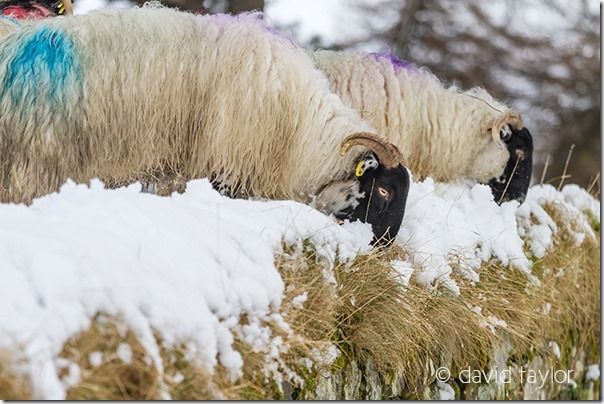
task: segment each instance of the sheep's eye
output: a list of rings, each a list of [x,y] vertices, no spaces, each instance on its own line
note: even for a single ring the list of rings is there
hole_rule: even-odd
[[[390,192],[386,189],[382,187],[378,187],[377,190],[379,195],[383,198],[387,200],[389,200],[390,196]]]
[[[506,125],[501,129],[500,134],[500,136],[501,140],[505,141],[509,141],[512,135],[512,131],[511,128],[507,125]]]

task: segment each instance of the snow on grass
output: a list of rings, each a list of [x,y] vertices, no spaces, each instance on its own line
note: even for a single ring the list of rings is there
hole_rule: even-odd
[[[336,282],[330,270],[336,261],[345,262],[370,250],[371,226],[357,222],[338,225],[335,220],[303,204],[290,201],[261,201],[229,199],[216,193],[206,179],[188,182],[186,193],[163,197],[140,193],[140,184],[108,191],[96,180],[89,187],[68,182],[59,192],[35,200],[31,206],[0,204],[0,266],[3,278],[0,287],[0,347],[21,353],[27,364],[22,370],[30,376],[36,398],[64,399],[68,386],[79,379],[79,371],[72,366],[70,383],[61,382],[57,373],[66,366],[58,356],[67,339],[88,328],[98,312],[121,319],[135,334],[161,376],[163,365],[153,332],[157,332],[168,347],[185,343],[190,362],[210,372],[221,363],[235,380],[241,373],[242,357],[233,347],[235,337],[247,342],[253,350],[267,352],[275,361],[267,364],[267,371],[278,379],[278,357],[288,348],[285,340],[273,335],[267,323],[289,330],[280,312],[284,286],[273,260],[284,242],[300,250],[304,242],[313,243],[317,257],[325,262],[326,279]],[[412,278],[429,288],[445,287],[458,294],[459,289],[451,277],[453,269],[472,281],[479,282],[479,267],[491,258],[518,268],[530,276],[531,258],[525,255],[525,239],[533,256],[540,257],[552,246],[556,225],[543,206],[552,203],[575,217],[577,240],[594,235],[589,221],[599,220],[599,203],[577,186],[568,185],[560,193],[549,185],[531,187],[524,205],[513,202],[496,205],[487,186],[465,183],[439,184],[429,179],[411,185],[405,217],[398,239],[408,256],[404,261],[393,261],[393,268],[401,274],[403,288]],[[305,293],[291,303],[303,308]],[[126,362],[129,356],[125,348],[117,354]],[[485,326],[504,327],[496,318]],[[102,357],[89,358],[94,367]],[[243,315],[247,319],[244,325],[238,324]]]
[[[593,364],[589,365],[585,376],[585,380],[588,381],[594,381],[599,380],[600,376],[600,369],[598,364]]]
[[[304,304],[308,298],[308,294],[306,290],[303,293],[297,296],[292,299],[292,306],[297,309],[302,309]]]
[[[187,193],[166,198],[140,193],[140,185],[106,191],[100,182],[93,182],[90,187],[68,183],[57,193],[37,199],[31,206],[0,204],[0,266],[3,278],[0,284],[0,348],[22,346],[37,398],[65,398],[65,389],[57,375],[57,355],[68,338],[88,328],[95,313],[103,312],[121,319],[134,331],[161,374],[163,367],[153,332],[158,331],[167,346],[186,342],[193,362],[210,372],[218,362],[223,365],[236,377],[240,372],[243,358],[233,348],[233,329],[242,315],[246,315],[252,325],[262,328],[262,322],[280,307],[284,285],[274,266],[274,255],[281,247],[281,241],[294,244],[309,238],[317,247],[317,254],[330,262],[337,257],[344,260],[370,249],[371,232],[369,226],[357,223],[340,226],[332,219],[305,205],[293,202],[269,202],[234,200],[220,196],[205,179],[189,182]]]
[[[90,363],[93,367],[99,367],[103,362],[103,353],[98,351],[97,351],[90,353],[88,358]]]
[[[132,354],[132,349],[129,344],[125,343],[120,343],[119,345],[116,353],[119,359],[126,364],[131,364],[132,360],[133,352]]]
[[[439,393],[438,399],[441,400],[454,400],[455,398],[455,392],[453,388],[447,383],[441,381],[437,381],[438,395]]]
[[[558,230],[557,225],[545,210],[544,205],[549,204],[556,207],[570,219],[565,222],[570,232],[574,235],[577,246],[588,236],[595,237],[595,233],[591,227],[590,220],[600,221],[600,203],[583,189],[573,184],[569,184],[560,191],[550,185],[534,186],[530,188],[525,202],[518,210],[517,215],[520,227],[519,234],[527,236],[531,252],[537,258],[542,258],[547,250],[553,245],[553,238]]]
[[[414,183],[410,189],[404,221],[396,241],[405,247],[415,268],[414,275],[416,280],[429,288],[443,286],[458,294],[460,289],[450,276],[454,267],[463,276],[471,281],[479,282],[479,268],[484,262],[494,259],[505,265],[509,264],[526,273],[530,281],[537,283],[536,278],[531,273],[531,259],[525,255],[525,239],[535,258],[542,258],[553,243],[553,238],[557,231],[557,225],[544,208],[545,204],[552,204],[562,210],[576,226],[570,229],[578,244],[587,236],[596,237],[589,223],[590,217],[599,222],[600,204],[582,188],[571,184],[558,191],[550,185],[537,185],[530,188],[524,203],[520,207],[517,201],[506,202],[499,206],[493,200],[490,190],[487,186],[460,181],[448,184],[437,183],[429,178],[422,182]]]
[[[516,219],[517,202],[508,202],[499,206],[494,202],[489,187],[482,185],[473,185],[463,182],[448,184],[435,183],[431,178],[413,185],[410,190],[403,225],[397,238],[412,256],[412,262],[419,270],[415,271],[416,280],[429,287],[445,286],[457,294],[460,290],[450,276],[453,270],[450,264],[455,263],[462,274],[471,281],[479,281],[478,270],[482,263],[493,257],[497,259],[504,265],[511,264],[527,272],[530,272],[530,264],[523,251],[523,242],[517,230]]]

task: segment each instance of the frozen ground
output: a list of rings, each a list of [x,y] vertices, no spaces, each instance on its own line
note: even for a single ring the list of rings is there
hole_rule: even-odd
[[[0,348],[23,353],[23,371],[31,376],[37,398],[63,398],[69,384],[77,383],[79,372],[75,364],[69,364],[70,383],[58,379],[57,368],[66,366],[57,356],[68,338],[88,328],[96,313],[103,312],[123,319],[126,325],[134,331],[159,370],[163,367],[153,333],[158,331],[167,345],[186,342],[190,359],[210,372],[218,362],[226,367],[236,379],[241,372],[242,358],[231,346],[236,334],[254,346],[268,346],[278,353],[283,341],[271,336],[268,321],[287,327],[280,314],[284,285],[273,263],[283,243],[296,246],[309,239],[324,262],[347,261],[370,250],[370,226],[358,222],[338,225],[335,220],[303,204],[290,201],[258,201],[229,199],[216,193],[205,179],[189,182],[186,193],[164,198],[139,192],[140,184],[108,191],[97,181],[88,186],[66,183],[59,193],[37,199],[31,206],[0,204]],[[560,193],[550,186],[533,186],[522,206],[513,201],[499,206],[493,202],[488,187],[463,183],[443,185],[429,179],[411,186],[406,214],[397,240],[409,254],[409,260],[392,263],[407,281],[412,278],[430,289],[444,287],[459,292],[451,276],[453,261],[465,277],[479,283],[481,262],[492,259],[521,268],[530,278],[530,254],[540,258],[550,246],[557,226],[541,206],[547,202],[558,204],[578,221],[574,233],[578,242],[593,235],[588,218],[599,220],[599,203],[577,186],[567,185]],[[250,325],[239,326],[239,318],[245,315]],[[129,358],[128,347],[124,347],[120,357]],[[334,281],[329,270],[324,274],[328,281]],[[296,304],[304,305],[303,295]]]

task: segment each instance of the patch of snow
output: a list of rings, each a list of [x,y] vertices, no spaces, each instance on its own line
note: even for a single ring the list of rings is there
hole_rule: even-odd
[[[328,367],[332,365],[338,357],[340,355],[340,351],[337,346],[331,343],[324,343],[323,345],[317,348],[312,348],[311,352],[314,362],[323,367]]]
[[[595,381],[599,379],[600,377],[600,369],[598,364],[593,364],[589,365],[586,372],[585,379],[587,381]]]
[[[439,400],[454,400],[455,398],[455,392],[453,388],[447,383],[446,383],[439,380],[438,379],[437,384],[439,396]]]
[[[297,296],[292,299],[292,304],[294,308],[298,309],[302,309],[305,302],[306,302],[308,298],[308,294],[305,290],[303,293]]]
[[[556,224],[543,207],[547,204],[558,207],[561,212],[567,216],[566,225],[578,245],[582,243],[586,237],[595,237],[595,233],[591,227],[590,219],[600,221],[600,203],[583,189],[573,184],[568,184],[560,192],[550,185],[535,185],[528,190],[526,201],[519,208],[517,214],[519,224],[524,228],[524,232],[528,237],[529,245],[533,254],[536,258],[542,258],[547,250],[553,245],[553,238],[558,229]]]
[[[553,204],[568,217],[567,225],[578,246],[587,237],[596,237],[589,220],[600,220],[600,203],[583,189],[573,184],[569,184],[559,191],[550,185],[534,185],[529,190],[525,201],[521,206],[515,200],[496,205],[488,186],[464,181],[449,183],[438,183],[429,178],[421,182],[413,182],[410,187],[405,215],[397,240],[410,256],[410,262],[403,265],[415,267],[413,275],[416,280],[430,289],[443,286],[458,294],[460,289],[451,277],[454,270],[460,275],[473,282],[479,282],[479,267],[493,258],[503,265],[510,265],[524,272],[531,283],[538,284],[537,280],[531,273],[531,261],[524,250],[526,240],[533,256],[541,259],[552,245],[559,228],[544,208],[545,204]]]
[[[530,271],[529,262],[523,252],[523,242],[517,231],[516,214],[518,203],[514,201],[498,205],[494,202],[489,186],[461,181],[449,184],[436,183],[430,177],[422,182],[413,183],[410,188],[403,225],[396,240],[410,253],[412,262],[416,270],[414,276],[419,283],[430,287],[445,286],[457,294],[460,290],[450,276],[453,271],[451,263],[455,261],[455,266],[462,276],[472,281],[479,281],[478,269],[483,262],[495,257],[504,265],[511,264],[526,272]]]
[[[400,275],[400,279],[401,283],[404,287],[407,287],[414,271],[412,264],[406,261],[395,260],[391,262],[391,265],[396,272]]]
[[[590,215],[599,222],[600,220],[600,205],[598,201],[584,189],[575,184],[567,184],[561,191],[567,203],[569,203],[580,211]]]
[[[90,363],[92,367],[98,367],[102,364],[103,360],[103,356],[102,352],[96,351],[91,353],[90,353],[88,358]]]
[[[68,360],[64,358],[57,358],[57,368],[61,371],[65,371],[65,375],[61,378],[61,382],[64,388],[67,389],[76,385],[80,382],[81,378],[81,369],[77,364],[72,361]]]
[[[559,345],[554,341],[549,341],[548,345],[549,347],[552,351],[556,358],[560,359],[561,357],[561,353]]]
[[[116,353],[119,359],[126,364],[131,364],[133,355],[132,350],[129,344],[125,343],[120,343],[118,346],[117,351]]]

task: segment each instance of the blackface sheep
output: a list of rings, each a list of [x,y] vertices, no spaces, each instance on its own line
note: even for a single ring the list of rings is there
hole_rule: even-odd
[[[426,69],[415,67],[388,54],[369,54],[341,51],[320,51],[308,52],[316,66],[324,72],[330,81],[332,90],[339,95],[345,104],[355,109],[387,139],[399,147],[406,159],[406,163],[416,178],[421,179],[430,176],[441,182],[463,177],[490,185],[497,202],[512,198],[522,200],[528,189],[532,167],[532,138],[519,115],[494,99],[484,89],[476,88],[463,92],[455,87],[446,87]],[[524,158],[518,161],[515,153],[509,150],[510,141],[523,150]],[[508,186],[505,195],[498,184],[503,175]],[[516,174],[512,175],[507,168],[516,165]]]
[[[110,186],[171,176],[185,179],[210,177],[233,191],[235,195],[294,199],[306,202],[326,184],[349,178],[363,153],[373,149],[379,164],[364,171],[356,180],[359,185],[359,194],[347,203],[367,208],[365,213],[356,208],[348,218],[365,220],[373,224],[376,238],[392,238],[400,226],[409,179],[396,150],[370,133],[374,130],[330,91],[328,81],[302,50],[265,27],[256,15],[228,16],[199,16],[167,9],[145,8],[122,11],[105,11],[74,17],[22,22],[20,28],[0,41],[0,201],[29,202],[34,197],[56,190],[68,177],[83,183],[97,176]],[[378,185],[384,203],[375,202],[369,183]],[[354,150],[342,157],[338,153],[340,148]],[[387,184],[396,182],[404,185],[386,189]],[[380,209],[380,214],[372,214],[373,205]]]
[[[500,177],[493,179],[489,182],[495,200],[499,203],[511,200],[516,200],[521,203],[524,201],[531,178],[533,143],[531,133],[525,128],[518,130],[510,130],[502,136],[510,156],[505,168],[504,172]]]

